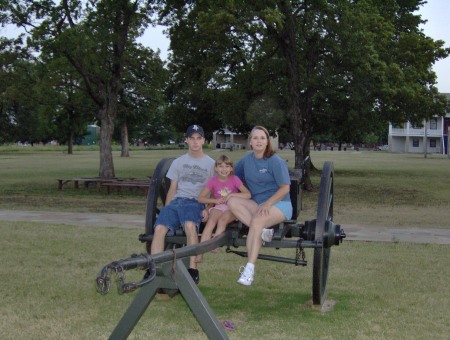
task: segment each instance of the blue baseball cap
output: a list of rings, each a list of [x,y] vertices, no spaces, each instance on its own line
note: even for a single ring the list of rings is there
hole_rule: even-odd
[[[189,126],[187,130],[186,135],[187,137],[191,137],[194,133],[198,133],[199,134],[203,137],[204,137],[204,131],[202,127],[199,125],[196,124]]]

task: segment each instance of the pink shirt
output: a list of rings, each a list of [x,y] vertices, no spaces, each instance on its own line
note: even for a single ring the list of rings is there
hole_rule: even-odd
[[[207,181],[206,186],[211,192],[213,198],[223,198],[227,197],[231,193],[236,193],[240,191],[239,189],[243,184],[239,177],[232,175],[225,181],[220,181],[218,176],[213,176]]]

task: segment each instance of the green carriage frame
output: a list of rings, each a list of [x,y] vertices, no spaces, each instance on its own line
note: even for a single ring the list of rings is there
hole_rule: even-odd
[[[229,339],[225,331],[187,271],[189,257],[207,252],[219,247],[226,246],[227,252],[246,257],[247,253],[236,248],[245,247],[248,228],[240,222],[231,223],[225,232],[199,244],[187,246],[186,236],[181,232],[166,237],[166,251],[158,254],[150,255],[150,248],[153,236],[153,226],[161,208],[164,204],[171,181],[165,176],[174,158],[165,158],[159,162],[153,174],[148,193],[144,234],[139,235],[139,240],[146,243],[147,254],[135,255],[127,259],[112,262],[102,268],[97,278],[97,290],[104,295],[109,291],[113,274],[118,278],[118,287],[121,294],[139,289],[138,293],[111,335],[111,339],[126,339],[159,290],[164,289],[170,296],[180,292],[207,336],[212,339]],[[331,246],[340,244],[346,235],[339,225],[333,222],[334,185],[334,170],[332,162],[325,162],[322,171],[318,201],[316,219],[302,223],[297,222],[301,209],[301,180],[302,174],[294,170],[290,171],[291,177],[291,188],[290,193],[293,204],[293,218],[276,225],[273,240],[265,243],[258,258],[260,259],[306,266],[307,262],[304,257],[304,249],[313,247],[312,292],[312,304],[322,307],[326,299],[328,274]],[[148,272],[140,282],[124,282],[121,278],[126,270],[143,269]],[[295,256],[291,258],[263,254],[264,247],[271,248],[294,248]]]

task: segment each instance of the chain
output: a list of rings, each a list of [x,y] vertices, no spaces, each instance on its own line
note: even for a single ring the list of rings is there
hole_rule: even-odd
[[[121,266],[119,266],[115,268],[116,277],[118,288],[119,294],[123,294],[124,292],[123,288],[125,280],[125,271],[123,267]]]
[[[305,263],[305,253],[304,249],[301,244],[303,240],[302,238],[299,238],[297,242],[296,252],[295,265],[298,266],[301,259],[302,263]]]
[[[97,281],[97,291],[103,295],[107,294],[109,292],[111,284],[111,280],[112,272],[110,268],[109,267],[106,271],[104,276],[102,277],[98,277],[96,281]]]

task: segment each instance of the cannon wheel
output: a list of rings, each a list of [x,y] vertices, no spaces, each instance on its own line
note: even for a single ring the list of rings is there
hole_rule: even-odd
[[[326,299],[327,287],[327,281],[330,252],[330,247],[324,243],[326,240],[328,221],[332,221],[333,217],[333,182],[334,176],[333,163],[329,162],[325,162],[323,167],[320,185],[316,222],[315,237],[315,241],[319,242],[322,246],[314,248],[313,271],[313,304],[322,306]]]
[[[168,190],[170,185],[170,181],[166,177],[167,172],[174,159],[172,158],[164,158],[158,163],[156,168],[153,174],[150,185],[147,198],[146,217],[145,226],[146,234],[151,235],[153,234],[153,226],[159,213],[161,207],[165,205],[166,198]],[[147,241],[146,246],[147,252],[150,253],[150,247],[151,243]]]

